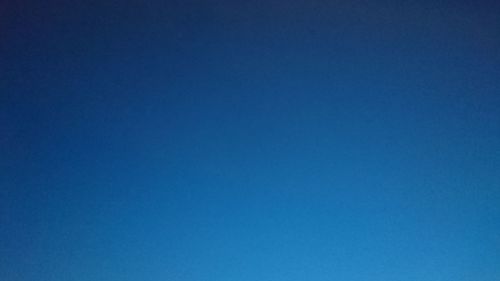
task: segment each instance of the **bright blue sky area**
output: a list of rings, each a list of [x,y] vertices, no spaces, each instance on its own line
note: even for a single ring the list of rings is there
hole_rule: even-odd
[[[27,280],[124,281],[128,280],[211,281],[366,281],[494,281],[500,279],[500,131],[500,6],[492,1],[280,1],[39,1],[1,4],[0,47],[0,119],[2,130],[0,141],[0,280]]]

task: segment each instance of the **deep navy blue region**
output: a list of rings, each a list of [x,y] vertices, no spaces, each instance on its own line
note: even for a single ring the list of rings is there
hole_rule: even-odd
[[[237,0],[229,1],[0,1],[0,280],[5,281],[158,281],[500,281],[500,1],[485,1]]]

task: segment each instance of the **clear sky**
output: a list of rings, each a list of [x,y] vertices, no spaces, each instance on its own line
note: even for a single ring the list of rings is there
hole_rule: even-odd
[[[500,1],[395,1],[225,0],[139,1],[0,1],[0,281],[158,281],[500,281]]]

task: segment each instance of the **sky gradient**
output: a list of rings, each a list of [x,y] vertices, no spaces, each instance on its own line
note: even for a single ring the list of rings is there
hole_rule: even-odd
[[[500,5],[498,1],[372,1],[240,0],[128,1],[0,1],[0,280],[5,281],[154,281],[500,281]]]

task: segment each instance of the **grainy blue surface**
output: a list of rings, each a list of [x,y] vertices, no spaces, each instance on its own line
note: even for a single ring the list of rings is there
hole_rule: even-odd
[[[494,1],[255,1],[0,1],[0,281],[98,281],[155,280],[184,281],[500,281],[500,5]]]

